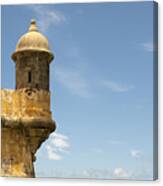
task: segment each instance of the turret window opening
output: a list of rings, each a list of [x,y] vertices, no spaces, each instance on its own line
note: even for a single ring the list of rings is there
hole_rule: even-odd
[[[30,70],[28,73],[28,83],[31,83],[32,81],[32,74]]]

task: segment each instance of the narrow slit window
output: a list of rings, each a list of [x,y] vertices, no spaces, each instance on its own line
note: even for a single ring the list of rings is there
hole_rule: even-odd
[[[28,73],[28,83],[31,83],[32,79],[32,74],[30,70]]]

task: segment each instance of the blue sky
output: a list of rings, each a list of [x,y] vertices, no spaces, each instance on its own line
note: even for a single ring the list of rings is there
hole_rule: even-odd
[[[48,37],[50,46],[55,56],[50,68],[51,109],[53,114],[53,117],[57,124],[57,129],[41,147],[37,153],[37,161],[35,162],[36,176],[41,177],[79,177],[83,178],[134,179],[152,179],[153,175],[153,78],[153,53],[154,49],[153,38],[153,2],[139,2],[135,3],[107,3],[85,4],[67,4],[45,5],[28,5],[2,6],[2,88],[15,89],[15,67],[10,57],[14,50],[19,37],[27,31],[31,19],[36,19],[40,31]]]

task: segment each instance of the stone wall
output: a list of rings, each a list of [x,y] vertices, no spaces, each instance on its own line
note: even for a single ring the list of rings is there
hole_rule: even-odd
[[[35,118],[49,119],[51,118],[50,105],[50,93],[46,91],[42,90],[32,89],[20,89],[16,90],[1,90],[1,107],[2,109],[0,114],[6,118],[8,117],[14,119],[22,118],[26,119],[31,118]]]
[[[25,88],[27,89],[7,90],[1,90],[1,131],[2,135],[1,148],[1,176],[28,177],[34,177],[34,172],[33,161],[35,161],[35,154],[38,149],[41,145],[48,137],[50,133],[54,131],[56,127],[55,123],[52,119],[50,109],[50,94],[48,91],[33,89]]]
[[[46,53],[44,52],[40,52],[32,51],[24,52],[26,51],[19,53],[17,59],[15,63],[16,67],[16,89],[27,88],[34,88],[46,90],[48,91],[49,89],[49,66],[48,57]]]
[[[34,169],[33,164],[32,155],[30,147],[30,144],[27,139],[26,135],[26,131],[22,128],[2,128],[2,133],[1,138],[2,136],[2,143],[1,141],[2,146],[1,153],[1,175],[4,176],[24,177],[34,177]]]

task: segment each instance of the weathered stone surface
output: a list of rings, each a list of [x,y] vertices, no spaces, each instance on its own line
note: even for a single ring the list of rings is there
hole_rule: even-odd
[[[26,136],[26,130],[23,128],[2,128],[2,133],[1,138],[2,136],[1,161],[1,167],[2,167],[1,171],[1,175],[4,176],[26,177],[34,177],[34,170],[31,150],[30,148],[30,144]]]
[[[36,90],[20,89],[18,90],[1,90],[1,107],[2,145],[2,156],[1,161],[2,159],[1,169],[2,167],[1,175],[4,176],[34,177],[34,172],[33,161],[35,161],[35,153],[42,143],[44,141],[48,138],[49,134],[54,131],[56,127],[55,122],[51,119],[50,104],[50,93],[46,91],[42,90]],[[30,95],[27,94],[30,92]]]
[[[21,119],[30,119],[28,118],[33,119],[39,118],[46,119],[51,119],[50,104],[50,93],[47,91],[34,89],[24,88],[26,89],[8,90],[1,90],[1,106],[2,108],[1,113],[2,117],[16,119],[16,120]]]
[[[18,58],[16,62],[16,89],[27,88],[27,87],[32,88],[47,90],[48,92],[49,88],[49,64],[47,55],[45,52],[27,51],[29,52],[25,51],[18,54]],[[20,80],[21,78],[21,82]]]

